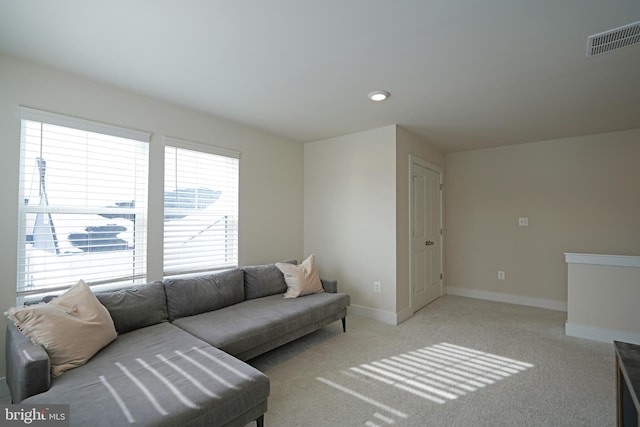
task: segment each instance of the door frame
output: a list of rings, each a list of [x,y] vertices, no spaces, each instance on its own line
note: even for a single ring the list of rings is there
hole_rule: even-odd
[[[443,297],[444,285],[444,275],[443,271],[444,259],[443,240],[444,236],[443,213],[443,204],[444,180],[443,169],[412,154],[409,154],[408,180],[409,186],[409,228],[408,232],[409,236],[409,287],[410,307],[413,311],[413,287],[412,278],[413,258],[412,253],[413,249],[412,245],[413,233],[413,173],[412,171],[413,163],[437,173],[439,177],[440,190],[439,195],[439,203],[440,205],[438,222],[441,230],[440,238],[438,243],[440,252],[440,258],[439,267],[441,276],[440,283],[440,297]]]

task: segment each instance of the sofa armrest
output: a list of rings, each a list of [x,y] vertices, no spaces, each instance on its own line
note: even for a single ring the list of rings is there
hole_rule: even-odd
[[[328,293],[337,293],[337,281],[335,280],[329,280],[321,279],[321,281],[324,291]]]
[[[6,379],[11,395],[12,403],[18,403],[30,396],[44,392],[49,389],[51,384],[50,369],[50,361],[47,352],[39,345],[35,344],[27,337],[21,333],[13,323],[9,321],[6,332]]]

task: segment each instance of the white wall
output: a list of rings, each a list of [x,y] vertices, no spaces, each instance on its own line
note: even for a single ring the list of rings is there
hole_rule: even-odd
[[[640,257],[591,254],[565,254],[568,270],[568,307],[565,331],[567,335],[611,343],[616,340],[640,345],[640,311],[637,306],[640,299]]]
[[[304,255],[315,254],[321,276],[330,279],[337,279],[339,290],[350,294],[352,308],[366,310],[374,316],[394,316],[396,309],[396,250],[395,125],[307,144],[304,148]],[[373,281],[381,281],[381,293],[373,293]]]
[[[409,255],[409,154],[414,155],[439,167],[444,166],[444,155],[425,141],[403,128],[394,125],[307,144],[304,150],[305,198],[305,213],[304,242],[305,254],[315,253],[322,273],[327,277],[338,279],[340,289],[351,295],[352,311],[392,324],[400,323],[414,313],[410,310]],[[381,281],[381,293],[373,292],[373,281]]]
[[[494,297],[512,295],[527,301],[539,302],[552,308],[567,304],[567,267],[564,261],[564,252],[640,255],[640,129],[496,148],[447,154],[445,169],[445,281],[448,288]],[[529,227],[517,227],[520,216],[529,218]],[[505,270],[506,280],[497,280],[497,270]]]
[[[0,269],[3,281],[0,285],[0,311],[4,311],[15,303],[17,228],[17,213],[20,125],[18,110],[19,105],[150,132],[153,134],[150,149],[151,162],[157,166],[150,170],[150,213],[162,207],[162,155],[162,137],[166,135],[240,151],[240,230],[239,263],[243,265],[271,262],[294,257],[301,258],[303,251],[303,149],[301,144],[279,138],[227,121],[139,95],[4,56],[0,56],[0,180],[2,187],[0,203],[3,208],[0,212]],[[162,269],[161,248],[162,234],[162,218],[151,214],[149,222],[149,279],[161,279]],[[0,356],[4,361],[4,332],[0,336]],[[0,363],[0,377],[4,376],[4,363]],[[0,328],[4,331],[6,320],[2,320]]]

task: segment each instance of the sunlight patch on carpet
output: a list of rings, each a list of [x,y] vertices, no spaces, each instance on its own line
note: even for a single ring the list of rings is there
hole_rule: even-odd
[[[355,366],[340,372],[345,376],[369,386],[379,385],[408,393],[419,398],[439,404],[444,404],[449,401],[473,392],[534,367],[532,364],[448,343],[441,343],[435,345],[396,355],[383,359]],[[408,418],[407,414],[370,397],[366,394],[322,377],[316,377],[319,381],[376,407],[379,412],[374,413],[375,420],[368,420],[365,425],[371,427],[377,427],[381,421],[383,425],[395,424],[395,418]]]
[[[318,380],[326,384],[347,394],[359,399],[380,409],[388,413],[396,416],[402,418],[407,418],[408,415],[387,405],[384,404],[362,394],[336,383],[321,377],[317,377]]]

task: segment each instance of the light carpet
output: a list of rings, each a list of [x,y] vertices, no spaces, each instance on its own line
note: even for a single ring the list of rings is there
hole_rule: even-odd
[[[265,427],[314,426],[366,426],[370,427],[447,426],[615,426],[615,386],[613,345],[564,336],[566,313],[555,311],[446,295],[427,306],[399,326],[393,326],[355,315],[348,316],[346,334],[337,322],[298,340],[254,359],[249,362],[271,378],[271,394],[265,420]]]

